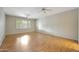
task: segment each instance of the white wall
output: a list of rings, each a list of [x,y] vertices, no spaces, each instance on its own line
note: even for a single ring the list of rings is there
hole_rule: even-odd
[[[1,7],[0,10],[0,47],[2,43],[4,38],[5,38],[5,15]]]
[[[78,9],[78,43],[79,41],[79,7]]]
[[[7,15],[6,18],[6,34],[14,34],[26,32],[30,32],[35,31],[36,27],[35,20],[31,19],[32,21],[32,25],[31,23],[32,27],[31,29],[16,29],[16,20],[19,19],[17,20],[22,20],[26,18],[17,17],[15,16],[11,16]]]
[[[39,31],[42,32],[54,35],[66,38],[73,39],[77,40],[77,9],[74,10],[66,11],[58,14],[52,15],[42,18],[40,18],[37,22],[37,26]]]

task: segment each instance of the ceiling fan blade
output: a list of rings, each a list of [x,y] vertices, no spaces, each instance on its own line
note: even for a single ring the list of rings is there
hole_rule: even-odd
[[[53,9],[47,8],[43,8],[40,10],[45,11],[51,11]]]

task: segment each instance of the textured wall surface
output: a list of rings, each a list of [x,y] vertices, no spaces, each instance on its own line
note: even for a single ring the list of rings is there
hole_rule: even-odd
[[[77,23],[78,25],[77,20],[78,20],[77,17],[78,16],[77,13],[77,9],[73,9],[75,10],[66,11],[58,14],[48,16],[44,18],[40,18],[37,22],[37,26],[39,31],[50,34],[62,37],[67,38],[68,38],[72,39],[77,40],[77,29],[78,31],[77,27]]]
[[[0,9],[0,45],[1,45],[3,40],[5,36],[5,15],[1,7]]]

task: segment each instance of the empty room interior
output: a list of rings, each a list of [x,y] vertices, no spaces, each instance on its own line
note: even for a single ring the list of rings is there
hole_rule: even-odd
[[[3,52],[78,52],[79,50],[79,33],[78,29],[79,21],[78,22],[79,18],[79,8],[75,7],[0,7],[0,51]]]

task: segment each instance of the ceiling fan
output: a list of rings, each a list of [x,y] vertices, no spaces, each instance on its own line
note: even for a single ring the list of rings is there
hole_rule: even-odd
[[[47,7],[44,7],[40,10],[44,13],[46,13],[51,11],[53,10]]]

